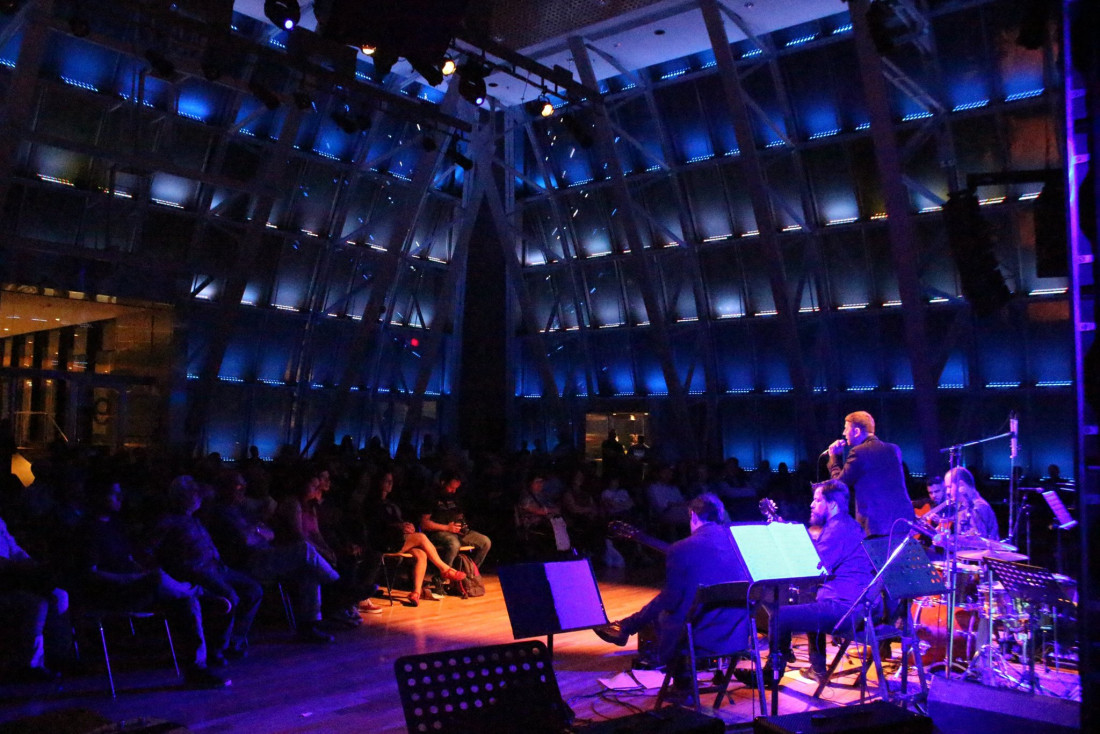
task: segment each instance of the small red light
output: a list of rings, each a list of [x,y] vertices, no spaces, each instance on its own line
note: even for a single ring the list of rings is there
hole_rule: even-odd
[[[412,347],[419,347],[420,344],[419,339],[415,338],[411,338],[409,342]]]

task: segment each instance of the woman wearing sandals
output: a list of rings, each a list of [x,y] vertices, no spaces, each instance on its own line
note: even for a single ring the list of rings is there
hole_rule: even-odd
[[[384,553],[411,553],[415,561],[413,576],[413,590],[406,599],[411,606],[418,606],[420,599],[439,600],[423,584],[429,560],[446,580],[465,580],[466,574],[450,567],[442,560],[436,548],[424,534],[418,531],[412,523],[404,521],[400,507],[388,497],[394,489],[394,477],[392,472],[384,471],[377,481],[376,505],[370,513],[370,517],[377,525],[372,537],[377,539]]]

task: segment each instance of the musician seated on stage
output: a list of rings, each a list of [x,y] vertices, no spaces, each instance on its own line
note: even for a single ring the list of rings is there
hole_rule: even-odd
[[[999,527],[994,511],[990,504],[980,496],[975,486],[975,481],[971,472],[964,467],[957,467],[945,473],[944,482],[948,499],[954,502],[959,497],[959,532],[964,535],[975,535],[982,538],[995,540],[999,539]],[[946,511],[940,515],[947,519],[951,517],[950,511]]]
[[[845,484],[837,480],[829,480],[815,485],[811,511],[811,525],[822,526],[822,532],[814,542],[821,559],[821,564],[828,574],[812,603],[780,606],[778,617],[778,661],[772,651],[763,672],[768,685],[782,677],[785,665],[792,660],[791,642],[792,632],[807,632],[811,669],[801,671],[803,677],[816,681],[823,679],[826,673],[826,655],[825,638],[873,578],[874,570],[861,545],[864,535],[861,525],[849,513],[849,490]],[[739,669],[735,671],[737,678],[748,685],[755,685],[751,670]],[[778,675],[773,674],[773,666],[778,666]]]
[[[657,664],[668,664],[677,658],[677,648],[687,615],[699,586],[736,581],[747,581],[734,540],[727,526],[723,503],[716,495],[705,493],[689,501],[691,535],[674,543],[669,547],[666,564],[666,579],[663,589],[639,611],[619,621],[594,628],[594,632],[603,640],[624,647],[629,637],[648,625],[657,625]],[[743,635],[747,647],[749,618],[745,609],[719,608],[712,611],[706,622],[695,627],[694,632],[697,647],[711,646],[710,640],[722,641]],[[676,677],[677,686],[690,686],[690,678],[685,682],[682,677]]]

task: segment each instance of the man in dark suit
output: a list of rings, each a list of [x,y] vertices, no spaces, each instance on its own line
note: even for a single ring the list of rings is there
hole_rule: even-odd
[[[689,502],[691,535],[672,544],[667,555],[665,585],[659,593],[639,611],[621,620],[593,629],[605,641],[621,646],[625,645],[630,636],[649,624],[657,625],[657,663],[666,664],[675,659],[681,631],[699,586],[728,582],[749,580],[728,527],[722,501],[714,494],[704,493]],[[748,642],[749,614],[743,609],[718,608],[713,611],[693,630],[697,647],[709,647],[713,642],[744,638]]]
[[[875,421],[868,412],[858,411],[845,416],[843,439],[835,442],[829,446],[829,470],[832,478],[845,484],[855,496],[856,517],[868,537],[890,534],[894,522],[899,518],[913,520],[915,514],[906,489],[900,449],[895,445],[881,441],[875,434]],[[848,457],[841,462],[846,447]]]

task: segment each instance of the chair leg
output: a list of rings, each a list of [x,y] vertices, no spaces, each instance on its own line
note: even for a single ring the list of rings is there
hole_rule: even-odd
[[[750,633],[752,637],[752,660],[755,673],[757,688],[760,704],[761,716],[768,716],[767,697],[759,649],[757,631],[755,620],[750,616]]]
[[[175,649],[167,616],[164,619],[164,626],[177,678],[182,678]]]
[[[100,634],[105,663],[107,671],[112,698],[117,698],[116,690],[113,678],[113,674],[109,656],[108,648],[102,619],[96,619],[97,626]]]
[[[668,672],[666,667],[666,673],[660,689],[656,698],[654,706],[654,710],[660,709],[667,693],[670,682],[672,678],[672,673]]]
[[[837,653],[834,657],[827,670],[825,678],[819,682],[817,687],[813,693],[812,697],[816,699],[820,697],[825,687],[826,687],[842,661],[844,655],[851,643],[851,640],[846,640],[843,645],[839,648]]]
[[[282,583],[280,581],[277,585],[286,618],[292,631],[297,630],[296,621],[292,601],[289,595],[285,590]]]

